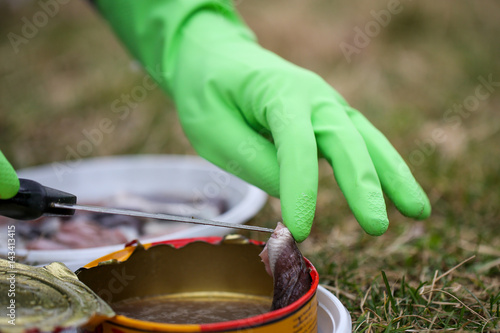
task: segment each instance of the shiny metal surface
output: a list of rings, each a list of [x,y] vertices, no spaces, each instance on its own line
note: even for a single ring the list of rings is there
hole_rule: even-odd
[[[108,208],[103,207],[73,204],[51,203],[51,207],[58,208],[81,210],[95,212],[99,213],[114,214],[156,219],[175,222],[179,222],[215,226],[228,228],[249,230],[262,232],[273,233],[274,229],[260,227],[256,226],[236,224],[218,221],[186,217],[172,215],[160,213],[150,213],[130,210],[126,209]]]

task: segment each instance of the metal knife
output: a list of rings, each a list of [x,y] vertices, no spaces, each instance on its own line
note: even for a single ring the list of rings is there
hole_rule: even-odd
[[[110,208],[95,206],[81,205],[77,204],[77,197],[72,194],[44,186],[34,181],[26,179],[20,179],[20,188],[17,194],[13,198],[5,200],[0,200],[0,215],[21,220],[33,220],[43,216],[70,216],[74,214],[75,210],[79,210],[110,214],[124,215],[170,221],[214,226],[263,232],[273,233],[274,229],[248,225],[234,224],[226,222],[216,221],[191,217],[178,216],[160,213],[150,213],[125,209]]]

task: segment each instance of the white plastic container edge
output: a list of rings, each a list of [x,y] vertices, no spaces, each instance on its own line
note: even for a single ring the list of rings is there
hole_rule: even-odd
[[[318,325],[318,333],[352,333],[352,323],[350,314],[337,297],[320,285],[317,290],[318,308],[318,315],[317,319]]]
[[[18,176],[36,181],[46,186],[71,193],[77,196],[79,203],[91,202],[108,197],[119,191],[132,191],[137,194],[161,193],[165,192],[192,195],[192,191],[210,196],[219,194],[229,201],[229,209],[213,219],[225,222],[241,224],[251,218],[260,210],[267,200],[268,194],[196,156],[158,155],[130,155],[87,159],[78,161],[64,162],[71,167],[61,170],[60,165],[53,164],[19,170]],[[17,250],[17,257],[25,257],[26,263],[43,264],[55,261],[63,262],[71,269],[75,270],[93,260],[112,252],[122,249],[124,245],[114,245],[91,248],[64,250]],[[196,225],[186,229],[157,237],[141,239],[144,244],[163,240],[207,236],[220,236],[231,233],[234,229]]]

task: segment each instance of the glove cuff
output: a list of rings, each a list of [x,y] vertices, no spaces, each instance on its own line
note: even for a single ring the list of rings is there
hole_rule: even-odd
[[[175,64],[175,60],[183,26],[200,11],[207,10],[217,11],[236,25],[240,27],[244,27],[251,39],[255,38],[252,32],[246,26],[235,10],[231,0],[124,0],[120,1],[112,0],[94,0],[93,2],[101,13],[109,22],[115,32],[135,59],[140,61],[153,78],[171,95],[170,83],[172,79],[172,69]],[[206,30],[210,32],[209,26]]]

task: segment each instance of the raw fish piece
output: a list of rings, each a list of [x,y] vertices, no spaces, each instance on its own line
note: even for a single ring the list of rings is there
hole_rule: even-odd
[[[268,241],[264,249],[260,255],[268,273],[273,277],[274,283],[274,290],[271,311],[285,307],[296,301],[306,293],[311,287],[312,281],[309,268],[306,265],[304,258],[300,252],[293,237],[284,224],[278,222],[278,225]]]

